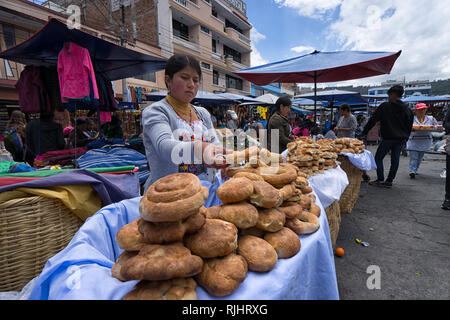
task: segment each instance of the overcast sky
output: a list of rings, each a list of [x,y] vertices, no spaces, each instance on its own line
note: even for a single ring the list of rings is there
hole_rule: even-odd
[[[252,66],[273,62],[309,53],[316,49],[320,51],[358,50],[369,51],[384,51],[395,52],[402,49],[402,54],[394,66],[390,75],[386,75],[337,83],[337,85],[352,84],[356,85],[377,84],[388,79],[425,80],[450,79],[450,0],[250,0],[246,0],[248,19],[253,26],[252,33]]]

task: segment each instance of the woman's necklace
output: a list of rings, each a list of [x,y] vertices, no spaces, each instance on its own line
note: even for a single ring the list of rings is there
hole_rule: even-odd
[[[176,114],[182,119],[186,121],[189,121],[186,119],[190,118],[189,119],[190,124],[192,121],[192,109],[189,103],[184,103],[174,98],[168,94],[166,97],[167,102],[171,105]]]

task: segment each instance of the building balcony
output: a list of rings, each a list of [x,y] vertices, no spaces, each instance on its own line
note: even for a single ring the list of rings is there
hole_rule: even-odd
[[[246,69],[250,67],[248,66],[243,64],[235,61],[233,60],[231,65],[232,65],[233,68],[240,69]]]
[[[173,35],[173,43],[177,45],[179,45],[191,50],[195,51],[199,53],[201,52],[200,47],[201,46],[197,43],[192,42],[187,39],[183,38]]]
[[[225,28],[225,31],[230,38],[235,41],[243,44],[248,48],[246,49],[251,49],[251,40],[247,37],[239,32],[232,28],[228,27],[229,28]]]

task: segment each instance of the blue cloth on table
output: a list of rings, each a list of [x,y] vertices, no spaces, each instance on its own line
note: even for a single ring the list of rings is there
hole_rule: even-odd
[[[141,197],[137,197],[106,206],[89,218],[79,230],[65,249],[47,261],[40,275],[34,279],[35,283],[29,298],[33,300],[62,299],[105,300],[122,299],[125,294],[132,290],[137,281],[121,282],[111,276],[111,268],[123,250],[118,247],[114,239],[119,229],[140,216],[138,208]],[[300,236],[301,242],[301,250],[294,257],[287,259],[279,259],[274,269],[265,273],[248,272],[246,279],[232,295],[221,298],[214,297],[198,286],[196,290],[199,299],[253,299],[257,300],[288,299],[339,299],[333,253],[330,240],[329,229],[325,212],[319,201],[315,201],[321,208],[322,212],[319,220],[321,225],[318,231],[310,235]]]
[[[113,148],[91,149],[82,156],[77,159],[77,162],[80,168],[100,168],[107,167],[134,166],[140,168],[137,172],[139,179],[139,183],[144,183],[150,174],[150,172],[147,166],[147,159],[145,155],[135,150],[128,148],[117,147]]]
[[[126,199],[133,198],[140,195],[140,189],[136,173],[113,175],[115,174],[103,175],[87,170],[77,169],[59,173],[55,175],[21,183],[3,186],[0,187],[0,193],[21,187],[42,188],[53,186],[57,186],[77,184],[90,184],[94,190],[98,193],[104,206]]]
[[[375,160],[372,154],[369,150],[365,150],[364,153],[359,154],[347,153],[339,153],[342,155],[346,156],[353,165],[358,168],[362,170],[368,171],[369,170],[376,170],[377,168],[375,161]]]

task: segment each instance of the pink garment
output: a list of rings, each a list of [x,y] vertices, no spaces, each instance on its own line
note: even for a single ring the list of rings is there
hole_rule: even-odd
[[[61,98],[62,102],[68,102],[68,98],[77,99],[90,97],[90,80],[92,84],[94,96],[94,98],[99,99],[99,96],[95,74],[88,50],[71,42],[64,43],[63,49],[58,53],[58,74],[61,93]]]
[[[111,112],[107,111],[100,111],[100,122],[102,123],[111,122]]]

